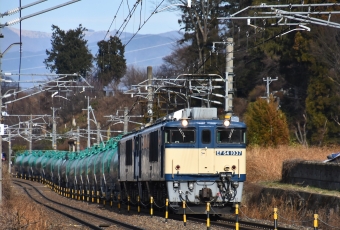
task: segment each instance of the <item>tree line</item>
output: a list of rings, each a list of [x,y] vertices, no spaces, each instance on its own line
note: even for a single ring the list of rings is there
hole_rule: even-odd
[[[212,43],[225,41],[232,36],[234,43],[234,92],[233,113],[245,121],[248,127],[248,145],[271,146],[296,143],[304,145],[320,145],[339,144],[340,124],[339,113],[340,107],[339,103],[340,69],[338,65],[339,54],[340,30],[327,27],[310,25],[311,31],[294,31],[281,36],[276,36],[286,31],[287,27],[276,27],[270,26],[272,21],[258,20],[259,27],[255,29],[248,27],[246,21],[218,20],[217,18],[224,17],[253,4],[259,4],[258,1],[193,0],[191,8],[185,7],[185,2],[178,0],[168,0],[168,4],[177,4],[174,10],[181,12],[178,22],[181,26],[182,38],[178,41],[171,54],[163,59],[164,64],[157,69],[155,75],[160,73],[164,76],[175,76],[184,72],[189,73],[204,73],[225,75],[226,51],[222,46],[212,50]],[[57,25],[52,25],[51,50],[46,50],[47,57],[44,63],[51,72],[60,73],[79,73],[96,86],[96,94],[103,97],[102,88],[109,85],[117,90],[120,82],[126,89],[146,78],[146,72],[132,66],[127,66],[124,56],[125,48],[120,39],[115,36],[98,42],[98,51],[94,57],[88,49],[87,42],[84,38],[86,29],[80,25],[75,30],[63,31]],[[263,99],[266,94],[266,88],[263,79],[269,77],[278,77],[277,81],[271,83],[270,88],[271,94],[270,98]],[[65,114],[65,122],[70,119],[70,110],[73,115],[80,111],[79,104],[75,103]],[[136,101],[125,99],[126,106],[133,107],[137,105]],[[320,7],[316,10],[337,10],[336,6],[325,9]],[[260,1],[269,4],[277,4],[277,1]],[[311,3],[322,3],[322,1],[314,1]],[[311,1],[305,1],[306,5]]]

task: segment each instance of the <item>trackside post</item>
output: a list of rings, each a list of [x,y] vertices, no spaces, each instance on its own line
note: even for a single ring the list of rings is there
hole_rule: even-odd
[[[186,226],[186,203],[184,200],[182,205],[183,209],[183,218],[184,226]]]
[[[314,225],[314,230],[318,230],[318,214],[314,214],[314,222],[313,227]]]
[[[239,206],[237,203],[235,206],[235,214],[236,218],[235,223],[235,230],[239,230]]]
[[[274,208],[274,230],[277,230],[277,221],[278,217],[277,212],[277,208]]]
[[[152,219],[153,216],[153,198],[151,195],[150,200],[150,213]]]
[[[210,230],[210,219],[209,215],[210,211],[210,203],[208,202],[206,206],[207,220],[207,230]]]
[[[166,206],[165,218],[165,222],[167,222],[168,216],[168,207],[169,201],[170,200],[166,199],[166,204],[165,208]]]

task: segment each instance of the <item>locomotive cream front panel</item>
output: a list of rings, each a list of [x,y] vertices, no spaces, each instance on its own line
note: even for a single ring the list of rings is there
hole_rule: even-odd
[[[245,161],[246,153],[244,148],[239,149],[211,148],[165,148],[165,175],[167,182],[169,202],[179,202],[183,200],[197,204],[201,203],[212,202],[217,206],[223,206],[227,203],[241,202],[242,197],[243,185],[246,175],[246,165]]]
[[[200,149],[190,148],[180,148],[176,149],[172,148],[165,148],[165,173],[167,176],[177,174],[177,175],[184,174],[205,174],[218,174],[221,172],[230,172],[240,177],[245,175],[246,171],[246,164],[245,160],[246,154],[246,149],[232,149],[228,150],[222,149],[212,149],[204,148]],[[236,153],[241,155],[231,155],[231,153]]]

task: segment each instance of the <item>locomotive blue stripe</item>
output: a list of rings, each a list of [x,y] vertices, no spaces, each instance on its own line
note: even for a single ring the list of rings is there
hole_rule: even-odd
[[[223,144],[217,143],[213,145],[209,148],[220,148],[227,149],[242,148],[246,148],[246,145],[244,144],[238,144],[234,143],[230,144]],[[165,146],[167,148],[198,148],[198,144],[193,144],[187,143],[189,144],[182,143],[178,143],[174,144],[166,143]]]
[[[180,174],[181,175],[173,174],[175,175],[169,174],[165,174],[165,180],[168,181],[182,181],[180,180],[189,181],[216,181],[216,180],[220,181],[220,179],[219,175],[214,176],[210,175],[204,175]],[[233,181],[237,181],[241,182],[246,180],[246,174],[240,174],[240,178],[238,177],[238,173],[237,175],[233,175],[232,178]],[[174,178],[171,177],[173,176]]]

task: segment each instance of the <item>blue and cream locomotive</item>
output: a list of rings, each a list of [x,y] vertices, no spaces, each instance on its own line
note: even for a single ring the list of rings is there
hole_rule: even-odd
[[[178,213],[181,212],[181,203],[185,200],[188,207],[187,213],[204,213],[207,201],[211,203],[212,213],[217,214],[226,213],[226,208],[242,201],[243,184],[246,179],[246,126],[235,117],[223,120],[217,119],[217,108],[193,108],[189,109],[182,109],[159,120],[153,124],[138,131],[123,136],[119,143],[119,164],[118,177],[122,195],[125,199],[129,196],[133,199],[137,199],[138,194],[145,203],[152,195],[157,206],[163,206],[167,197],[169,201],[169,206]]]

